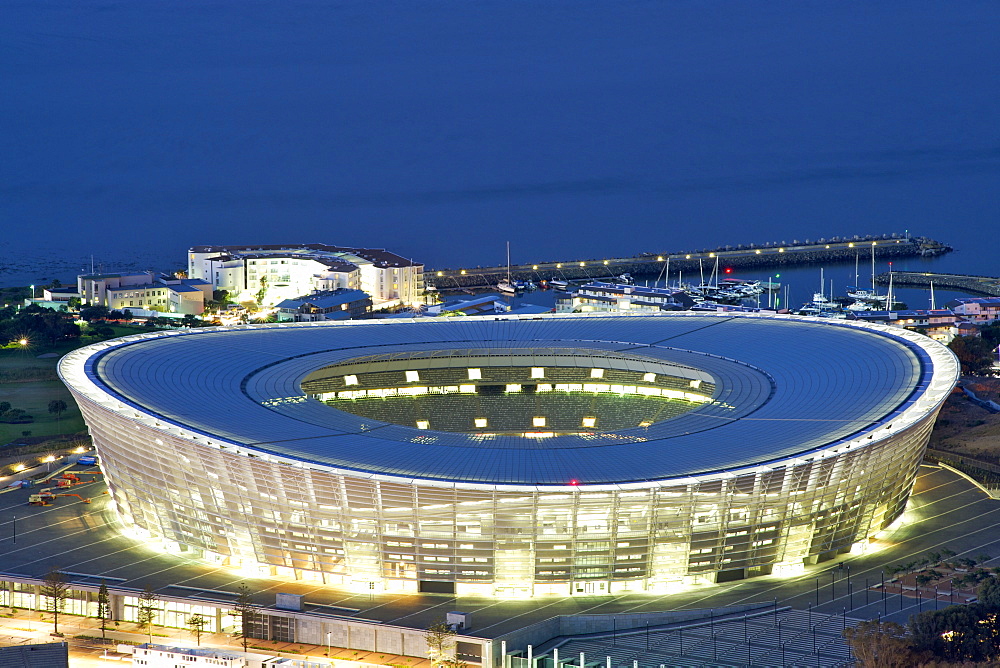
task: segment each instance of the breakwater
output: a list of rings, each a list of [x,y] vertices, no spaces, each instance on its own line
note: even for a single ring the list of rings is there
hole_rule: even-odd
[[[628,273],[638,276],[660,275],[669,261],[671,275],[680,271],[693,276],[701,269],[709,273],[717,260],[722,273],[727,268],[735,270],[750,270],[809,264],[845,262],[869,258],[873,251],[878,259],[941,255],[951,251],[952,247],[925,237],[904,237],[900,235],[882,235],[799,242],[740,245],[686,252],[644,253],[637,256],[540,262],[529,264],[511,265],[510,270],[513,279],[525,281],[559,280],[576,281],[610,277]],[[440,290],[491,287],[507,276],[507,266],[425,269],[425,281]]]
[[[893,285],[900,287],[916,287],[929,289],[932,283],[935,288],[953,290],[986,296],[1000,296],[1000,278],[983,276],[950,274],[923,272],[911,272],[893,271],[892,276]],[[876,283],[880,285],[889,285],[889,272],[876,276]]]

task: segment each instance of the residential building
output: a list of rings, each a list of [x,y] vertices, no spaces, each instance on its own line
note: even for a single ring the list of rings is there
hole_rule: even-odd
[[[695,302],[685,292],[678,290],[599,282],[595,281],[581,286],[564,297],[557,299],[556,312],[562,313],[613,312],[642,312],[653,313],[663,311],[685,310],[691,308]]]
[[[371,296],[375,310],[400,305],[415,305],[421,303],[424,291],[423,265],[383,249],[339,247],[322,244],[217,246],[197,246],[188,250],[188,277],[207,280],[216,289],[229,291],[237,301],[256,300],[268,306],[316,291],[330,291],[340,289],[359,289]]]
[[[113,273],[79,275],[77,279],[77,291],[83,304],[90,305],[107,305],[108,301],[107,293],[108,289],[115,289],[130,286],[139,286],[153,283],[155,279],[155,273],[150,271],[135,274]]]
[[[367,293],[354,289],[342,288],[327,292],[321,292],[297,299],[286,299],[276,305],[279,312],[279,320],[291,320],[300,322],[365,318],[371,314],[372,300]]]
[[[45,301],[54,302],[66,302],[73,298],[80,298],[81,295],[77,287],[71,286],[65,286],[61,287],[48,287],[43,289],[43,297]]]
[[[1000,320],[1000,297],[978,298],[959,298],[947,303],[946,307],[950,309],[963,320],[978,323],[992,323]]]
[[[866,322],[888,324],[923,333],[931,338],[946,344],[950,343],[960,332],[961,318],[950,309],[877,311],[850,313],[848,318]]]
[[[79,276],[77,290],[84,305],[102,305],[112,310],[138,309],[157,312],[199,315],[204,311],[205,302],[212,298],[212,284],[200,279],[182,279],[163,277],[154,278],[152,271],[134,275],[108,274]]]

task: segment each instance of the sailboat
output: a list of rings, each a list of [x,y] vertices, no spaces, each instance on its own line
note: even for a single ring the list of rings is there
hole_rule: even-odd
[[[511,275],[510,254],[510,245],[508,240],[506,245],[507,249],[507,277],[498,282],[497,287],[498,291],[508,294],[516,294],[518,291],[518,286],[512,279]]]

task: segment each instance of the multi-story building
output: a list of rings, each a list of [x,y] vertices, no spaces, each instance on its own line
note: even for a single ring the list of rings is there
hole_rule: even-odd
[[[342,289],[359,289],[370,295],[376,309],[399,305],[413,305],[421,303],[424,290],[423,265],[382,249],[351,248],[316,244],[294,245],[200,246],[190,248],[188,258],[188,276],[208,281],[217,289],[229,291],[238,301],[253,300],[269,305],[315,292]]]
[[[980,298],[973,298],[959,298],[946,304],[960,319],[977,323],[992,323],[1000,320],[1000,297]]]
[[[850,313],[850,318],[865,322],[874,322],[901,327],[922,333],[945,344],[949,343],[960,333],[958,325],[962,318],[950,309],[935,309],[929,310],[878,311]]]
[[[364,318],[371,313],[372,301],[368,294],[359,290],[341,288],[330,292],[322,292],[299,299],[288,299],[278,303],[277,307],[280,314],[279,319],[302,322]]]
[[[153,271],[132,275],[118,274],[78,275],[77,291],[81,297],[81,302],[86,305],[102,305],[112,310],[139,309],[150,311],[199,315],[204,312],[205,302],[212,298],[212,284],[200,279],[181,279],[164,277],[154,278]]]
[[[141,272],[136,274],[114,273],[86,274],[77,276],[77,291],[83,304],[88,305],[108,305],[107,293],[109,289],[115,289],[130,286],[138,286],[152,284],[156,278],[154,272]]]

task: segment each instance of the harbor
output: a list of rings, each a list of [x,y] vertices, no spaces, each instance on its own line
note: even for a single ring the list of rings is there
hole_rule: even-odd
[[[892,271],[891,275],[892,281],[896,286],[928,289],[932,288],[952,290],[972,294],[993,297],[1000,296],[1000,278],[984,276],[923,272]],[[890,280],[890,272],[886,272],[876,276],[876,284],[881,285],[888,285]]]
[[[639,276],[655,276],[663,274],[666,270],[694,274],[718,262],[725,273],[802,265],[850,262],[873,253],[877,259],[896,259],[918,257],[936,257],[953,251],[950,246],[927,237],[894,234],[861,236],[775,243],[730,246],[686,252],[644,253],[630,257],[568,260],[482,267],[427,269],[424,274],[427,285],[441,291],[492,288],[507,279],[544,285],[550,282],[586,281],[618,277],[623,274]]]

